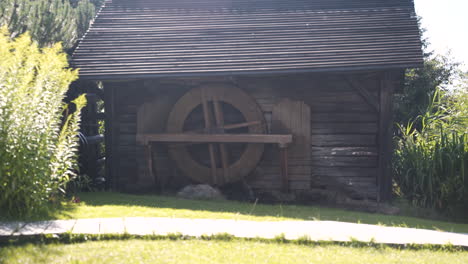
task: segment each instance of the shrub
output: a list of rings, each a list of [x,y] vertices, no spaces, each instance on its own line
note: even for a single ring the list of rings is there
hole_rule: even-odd
[[[415,205],[425,207],[438,209],[452,216],[461,216],[461,212],[466,214],[468,209],[468,102],[466,90],[451,95],[437,90],[432,101],[425,113],[417,118],[422,127],[418,130],[413,128],[414,121],[409,123],[406,127],[400,127],[402,137],[396,138],[396,149],[394,159],[394,171],[398,194],[408,199]]]
[[[78,97],[74,102],[77,110],[67,116],[66,112],[72,112],[62,101],[71,82],[77,78],[77,71],[69,69],[66,56],[62,51],[60,44],[40,50],[27,33],[12,41],[6,28],[1,28],[0,34],[0,168],[0,212],[12,216],[26,216],[38,213],[46,209],[51,199],[55,199],[63,190],[66,183],[73,175],[73,168],[77,143],[76,133],[78,129],[81,109],[85,103],[84,96]]]

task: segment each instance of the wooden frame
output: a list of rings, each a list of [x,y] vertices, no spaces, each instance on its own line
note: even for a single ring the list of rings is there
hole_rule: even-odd
[[[276,143],[280,146],[284,147],[291,143],[292,143],[292,135],[282,135],[260,134],[200,134],[178,133],[169,133],[167,134],[147,134],[137,135],[137,141],[143,144],[147,144],[150,142],[176,142],[199,143]]]
[[[247,134],[201,134],[177,133],[175,134],[147,134],[137,135],[137,141],[144,145],[145,145],[145,154],[148,168],[147,172],[150,176],[154,175],[152,169],[153,165],[152,149],[151,142],[176,143],[239,143],[278,144],[280,151],[280,162],[281,172],[282,188],[283,192],[289,192],[288,160],[287,146],[293,141],[292,135]]]

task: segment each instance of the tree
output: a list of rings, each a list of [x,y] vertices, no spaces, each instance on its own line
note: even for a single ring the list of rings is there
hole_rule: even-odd
[[[433,51],[429,51],[429,39],[422,37],[422,47],[424,63],[424,67],[413,69],[407,69],[405,76],[405,80],[403,90],[395,96],[395,120],[397,124],[404,125],[413,121],[419,116],[425,113],[428,107],[431,103],[438,88],[443,89],[452,84],[454,80],[460,77],[459,63],[455,62],[449,55],[434,55]],[[419,20],[420,35],[423,36],[426,30],[420,26]],[[416,129],[421,129],[421,124],[417,122],[414,125]]]
[[[79,38],[83,36],[88,28],[91,21],[95,15],[95,4],[99,4],[99,1],[94,1],[94,4],[87,0],[38,0],[34,1],[28,0],[3,0],[0,4],[0,26],[7,26],[13,38],[28,31],[34,41],[37,41],[40,47],[50,46],[60,41],[65,49],[70,50],[73,48]]]
[[[452,84],[458,73],[458,64],[452,61],[449,57],[440,55],[434,57],[427,55],[424,59],[424,65],[422,68],[406,70],[404,87],[401,93],[396,95],[396,122],[400,124],[406,124],[424,113],[431,102],[437,89],[438,88],[445,89],[442,87]],[[416,124],[416,128],[420,128],[420,125]]]

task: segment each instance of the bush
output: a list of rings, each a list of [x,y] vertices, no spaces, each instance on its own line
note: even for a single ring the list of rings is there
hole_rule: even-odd
[[[85,103],[84,95],[74,101],[77,110],[67,116],[66,112],[72,112],[62,101],[71,82],[77,78],[77,72],[68,68],[67,58],[59,44],[40,50],[36,44],[32,42],[29,35],[25,34],[12,41],[6,28],[1,28],[0,33],[0,167],[0,212],[12,216],[26,216],[44,211],[51,200],[59,196],[64,190],[64,186],[73,175],[73,167],[75,159],[75,151],[78,145],[76,134],[78,129],[81,109]]]
[[[468,98],[466,90],[453,94],[442,93],[439,89],[435,94],[431,103],[425,113],[419,116],[417,120],[409,123],[406,127],[400,127],[401,137],[396,139],[396,149],[394,159],[394,171],[398,194],[408,199],[415,205],[430,208],[434,208],[451,216],[459,216],[468,212]],[[423,125],[419,130],[414,129],[413,125],[415,121]]]

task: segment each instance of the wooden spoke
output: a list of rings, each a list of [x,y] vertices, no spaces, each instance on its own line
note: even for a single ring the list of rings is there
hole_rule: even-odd
[[[218,99],[214,95],[213,99],[213,103],[215,115],[216,123],[217,126],[220,127],[224,126],[224,116],[222,110],[221,105]]]
[[[250,121],[252,122],[247,122],[235,124],[226,125],[222,126],[223,129],[228,130],[241,128],[246,127],[252,126],[261,125],[261,121]]]
[[[187,142],[181,143],[177,142],[179,143],[170,143],[167,145],[171,148],[184,148],[196,145],[200,145],[205,144],[207,143],[199,142]]]
[[[212,126],[211,114],[208,106],[208,102],[206,96],[205,91],[206,90],[202,89],[201,96],[203,110],[203,114],[205,126],[206,130],[207,129],[211,128]]]
[[[211,112],[209,108],[208,103],[204,89],[202,89],[201,94],[202,105],[203,109],[203,113],[205,125],[205,129],[210,129],[212,126]],[[209,151],[210,159],[211,174],[213,183],[217,183],[216,175],[217,175],[216,171],[217,167],[216,164],[216,160],[214,150],[214,144],[210,143],[208,146]]]
[[[215,115],[215,118],[217,127],[223,127],[224,125],[224,117],[221,106],[219,100],[215,97],[213,97],[213,103]],[[228,169],[229,165],[228,160],[228,155],[227,150],[225,144],[220,143],[219,146],[221,154],[221,159],[223,171],[224,180],[226,181],[229,176],[228,175]]]
[[[262,124],[262,122],[260,121],[252,121],[250,122],[246,122],[242,123],[232,124],[220,126],[217,125],[216,128],[227,130],[229,130],[247,127],[253,126],[257,126]],[[184,131],[184,133],[202,133],[207,130],[205,129],[196,129],[194,130]]]
[[[214,144],[211,143],[208,145],[209,149],[210,160],[211,170],[212,178],[213,182],[215,185],[217,184],[216,171],[217,170],[216,163],[215,155],[214,150]]]

